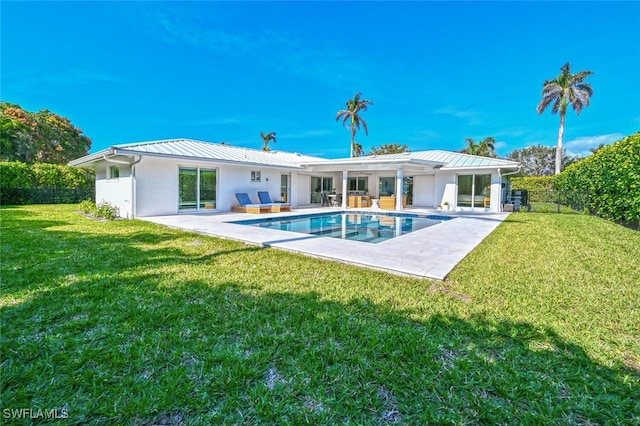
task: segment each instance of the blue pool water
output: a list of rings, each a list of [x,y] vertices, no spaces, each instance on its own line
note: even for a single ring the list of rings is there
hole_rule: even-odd
[[[434,225],[452,218],[447,216],[403,214],[395,213],[374,214],[370,213],[342,213],[327,213],[296,216],[256,219],[232,222],[232,223],[315,235],[319,236],[337,238],[373,243],[377,243]]]

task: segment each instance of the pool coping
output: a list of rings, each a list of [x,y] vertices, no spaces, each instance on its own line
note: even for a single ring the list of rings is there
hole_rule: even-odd
[[[407,276],[444,280],[451,270],[504,220],[510,213],[449,212],[439,210],[417,208],[401,212],[408,214],[448,216],[454,218],[429,227],[374,244],[366,242],[353,241],[231,223],[244,220],[257,219],[256,215],[241,213],[181,214],[164,216],[144,217],[139,219],[171,227],[217,237],[238,240],[249,244],[276,248],[340,262]],[[375,213],[368,209],[306,208],[289,212],[260,215],[258,218],[300,216],[316,213],[343,212],[350,214],[365,213]]]

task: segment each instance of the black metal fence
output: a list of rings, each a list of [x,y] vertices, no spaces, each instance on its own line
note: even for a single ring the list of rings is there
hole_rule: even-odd
[[[555,212],[556,213],[576,213],[593,214],[589,209],[589,194],[585,193],[569,191],[528,191],[528,198],[524,207],[529,211],[547,213]]]
[[[86,188],[0,188],[0,204],[5,205],[45,204],[59,204],[78,203],[84,200],[91,200],[95,202],[95,188],[88,189]]]

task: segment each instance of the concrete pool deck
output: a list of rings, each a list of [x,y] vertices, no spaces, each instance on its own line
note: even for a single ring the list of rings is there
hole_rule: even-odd
[[[259,215],[242,213],[182,214],[165,216],[145,217],[140,219],[175,228],[218,237],[242,241],[249,244],[276,248],[393,273],[403,275],[443,280],[450,271],[503,221],[511,213],[491,213],[451,212],[432,209],[411,208],[402,213],[431,214],[451,217],[456,219],[447,221],[376,244],[318,236],[237,224],[228,222],[273,217],[284,217],[317,213],[344,212],[338,208],[301,208],[291,212]],[[374,212],[367,209],[355,209],[344,211],[349,214]],[[375,213],[384,213],[377,209]]]

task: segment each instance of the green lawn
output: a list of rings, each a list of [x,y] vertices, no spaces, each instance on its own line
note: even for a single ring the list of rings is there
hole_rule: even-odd
[[[513,214],[459,265],[445,282],[407,278],[175,230],[140,221],[97,222],[75,213],[76,206],[27,206],[1,208],[2,284],[0,293],[1,337],[2,422],[11,423],[5,414],[7,409],[68,409],[68,424],[399,424],[640,424],[640,233],[586,215]]]

